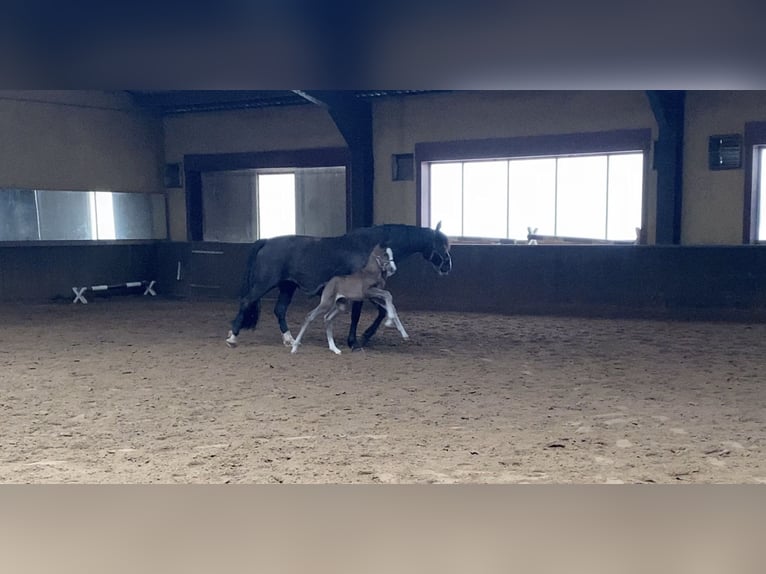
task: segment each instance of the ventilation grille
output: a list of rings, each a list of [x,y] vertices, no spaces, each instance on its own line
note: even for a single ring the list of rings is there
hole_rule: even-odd
[[[739,169],[742,164],[742,138],[740,134],[730,134],[728,135],[718,135],[710,136],[709,141],[709,169],[714,170]]]
[[[410,181],[415,179],[414,166],[414,154],[394,154],[392,157],[392,181]]]

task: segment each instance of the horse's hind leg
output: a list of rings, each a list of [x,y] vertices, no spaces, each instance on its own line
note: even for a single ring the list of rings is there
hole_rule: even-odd
[[[271,287],[264,287],[261,285],[256,285],[245,296],[241,298],[238,312],[232,323],[231,329],[228,334],[226,342],[229,347],[236,347],[238,343],[238,336],[242,328],[255,328],[259,319],[260,299]]]
[[[275,306],[274,311],[278,321],[284,344],[291,347],[294,341],[286,321],[286,317],[287,309],[297,287],[296,283],[286,282],[279,283],[279,293],[277,302]]]
[[[361,338],[361,343],[357,339],[356,332],[361,313],[362,302],[354,302],[352,306],[351,317],[351,325],[349,330],[349,334],[347,342],[349,347],[355,351],[361,350],[366,346],[370,339],[377,331],[381,323],[386,317],[385,309],[378,306],[379,311],[378,315],[371,325],[364,332]]]
[[[376,304],[378,310],[378,314],[371,325],[366,329],[362,335],[361,343],[358,348],[362,348],[366,346],[371,338],[377,331],[380,325],[387,316],[386,312],[385,307]]]
[[[253,301],[246,297],[241,299],[238,312],[227,335],[226,344],[230,347],[236,347],[238,343],[238,335],[248,316],[247,323],[256,325],[259,312],[259,300]]]
[[[351,320],[347,342],[350,349],[357,350],[361,349],[363,345],[358,344],[356,333],[361,314],[363,301],[355,301],[352,303],[351,314]]]

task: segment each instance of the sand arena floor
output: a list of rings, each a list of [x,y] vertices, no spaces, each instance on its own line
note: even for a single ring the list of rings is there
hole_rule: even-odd
[[[313,324],[296,356],[284,347],[268,301],[257,331],[243,331],[239,348],[229,350],[223,342],[236,306],[231,302],[198,302],[128,297],[98,299],[89,304],[0,304],[0,483],[541,483],[766,483],[766,324],[562,318],[402,311],[401,318],[413,340],[404,343],[394,328],[382,329],[366,352],[335,355],[327,349],[321,323]],[[309,305],[297,301],[287,315],[295,335]],[[337,319],[337,344],[345,341],[348,315]],[[373,315],[368,309],[361,325],[368,325]]]

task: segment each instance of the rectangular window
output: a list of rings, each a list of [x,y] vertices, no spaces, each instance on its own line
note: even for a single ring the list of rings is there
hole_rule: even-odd
[[[165,195],[157,193],[139,193],[95,191],[19,190],[0,189],[0,241],[59,240],[131,240],[166,239]]]
[[[315,168],[296,168],[288,171],[283,169],[255,169],[202,172],[202,187],[203,241],[209,241],[246,243],[261,238],[269,238],[282,235],[301,234],[320,236],[340,235],[346,232],[346,167],[319,167]]]
[[[527,238],[528,228],[537,229],[537,233],[547,235],[556,235],[556,160],[552,158],[509,160],[509,204],[508,208],[509,228],[509,238]]]
[[[116,239],[114,209],[113,207],[112,194],[108,192],[90,192],[89,199],[91,229],[95,231],[93,239],[112,240]]]
[[[442,227],[451,237],[526,240],[529,228],[541,235],[615,241],[632,241],[636,239],[636,229],[641,227],[644,161],[644,152],[568,155],[541,157],[439,162],[428,162],[424,168],[428,170],[430,226],[442,220]]]
[[[557,167],[556,235],[561,236],[604,239],[606,226],[606,206],[607,160],[606,156],[558,158]]]
[[[758,200],[757,227],[757,241],[762,242],[766,240],[766,202],[764,196],[764,191],[766,187],[766,178],[764,173],[766,170],[766,147],[760,147],[755,148],[754,159],[756,163],[756,184]]]
[[[39,239],[39,232],[35,194],[34,190],[7,189],[0,191],[0,241],[22,241]]]
[[[744,187],[743,235],[742,239],[744,244],[762,243],[766,242],[766,172],[766,122],[745,122],[743,149]]]
[[[487,161],[485,162],[467,162],[463,164],[463,234],[472,237],[507,237],[507,161]]]
[[[277,174],[257,174],[258,220],[259,238],[269,238],[278,236],[296,234],[296,202],[295,175],[291,173],[281,173]]]

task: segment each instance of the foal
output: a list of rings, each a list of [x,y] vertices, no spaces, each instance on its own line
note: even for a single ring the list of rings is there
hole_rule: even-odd
[[[308,314],[292,346],[291,353],[295,353],[309,324],[318,316],[324,312],[327,339],[330,350],[337,354],[342,354],[333,341],[332,321],[340,310],[346,310],[341,301],[361,301],[368,299],[385,308],[387,316],[385,326],[390,326],[394,323],[404,339],[409,338],[397,315],[390,292],[383,289],[386,279],[396,271],[392,250],[376,245],[371,252],[365,267],[353,274],[333,277],[324,287],[319,305]],[[383,305],[379,304],[382,299]]]

